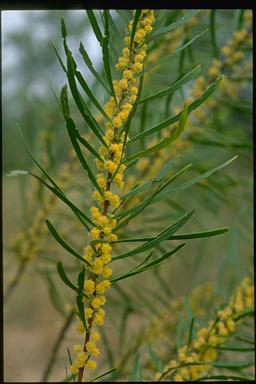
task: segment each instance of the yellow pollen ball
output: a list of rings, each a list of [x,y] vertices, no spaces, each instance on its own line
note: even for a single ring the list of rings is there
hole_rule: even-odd
[[[95,282],[93,280],[89,279],[85,282],[84,288],[86,293],[90,295],[94,293],[95,289]]]
[[[86,364],[86,365],[88,368],[93,370],[96,369],[97,365],[96,361],[92,360],[89,360]]]

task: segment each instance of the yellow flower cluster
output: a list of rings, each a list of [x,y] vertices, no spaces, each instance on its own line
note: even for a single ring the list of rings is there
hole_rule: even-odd
[[[96,343],[97,339],[93,338],[91,331],[93,326],[102,326],[104,322],[105,311],[101,308],[105,302],[105,293],[111,284],[108,278],[112,275],[112,270],[108,265],[111,261],[111,254],[112,248],[109,241],[117,241],[117,236],[112,232],[117,223],[113,211],[120,206],[120,195],[111,191],[112,184],[122,191],[124,184],[123,175],[126,167],[121,163],[124,150],[124,142],[125,136],[124,132],[119,132],[126,122],[136,100],[138,91],[138,79],[137,74],[143,70],[143,63],[146,53],[145,37],[152,29],[151,25],[154,21],[153,10],[142,10],[136,29],[133,43],[130,51],[130,36],[126,36],[124,40],[126,45],[115,68],[122,71],[122,80],[114,80],[113,85],[116,97],[111,97],[104,107],[109,119],[105,124],[105,134],[103,138],[108,147],[103,145],[99,147],[99,152],[103,161],[96,159],[96,167],[101,172],[96,175],[96,179],[101,191],[95,190],[92,194],[92,198],[97,201],[98,206],[92,206],[90,212],[94,226],[89,233],[94,245],[86,246],[84,257],[91,265],[89,278],[85,281],[84,290],[87,296],[85,314],[87,329],[79,319],[77,325],[77,333],[86,333],[86,342],[83,349],[83,354],[79,351],[75,361],[70,368],[73,373],[77,373],[85,365],[93,370],[96,366],[95,362],[91,360],[91,356],[96,357],[99,353]],[[128,27],[131,31],[133,21]]]
[[[171,360],[165,367],[163,373],[158,372],[155,379],[160,380],[168,374],[172,376],[174,381],[185,381],[196,380],[207,373],[212,366],[206,363],[216,360],[218,354],[216,348],[218,346],[223,345],[236,329],[238,324],[237,317],[243,313],[244,311],[252,309],[254,305],[254,286],[252,277],[246,277],[236,291],[234,295],[226,306],[217,313],[217,318],[208,322],[208,326],[201,328],[198,330],[190,348],[186,345],[182,347],[178,350],[178,356],[177,360]],[[206,364],[196,365],[190,365],[182,366],[182,364],[204,362]]]

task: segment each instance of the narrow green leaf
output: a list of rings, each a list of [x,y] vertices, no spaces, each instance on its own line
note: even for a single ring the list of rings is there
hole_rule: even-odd
[[[207,376],[204,376],[197,379],[197,381],[210,380],[214,379],[215,380],[223,380],[227,381],[234,380],[246,382],[250,381],[254,381],[254,379],[250,377],[246,376],[242,376],[226,375],[211,375]]]
[[[64,40],[67,36],[67,30],[65,24],[64,18],[62,16],[61,19],[61,33]]]
[[[168,195],[169,197],[170,192],[179,192],[184,190],[201,181],[206,178],[210,176],[217,171],[218,171],[232,163],[238,156],[236,154],[236,156],[221,164],[202,174],[191,179],[177,187],[170,188],[162,193],[161,196],[158,197],[160,200],[163,196]]]
[[[77,292],[77,287],[73,284],[71,283],[66,274],[64,270],[63,266],[61,262],[58,262],[57,265],[57,270],[59,274],[59,275],[63,282],[73,290],[76,292]]]
[[[161,184],[154,192],[141,203],[135,207],[127,210],[116,215],[116,218],[120,219],[121,218],[126,216],[129,215],[128,217],[116,226],[113,230],[113,232],[114,232],[122,227],[144,210],[144,209],[150,205],[157,196],[161,192],[173,181],[180,175],[190,168],[192,164],[189,164],[180,170],[166,181]]]
[[[85,63],[98,82],[103,86],[108,93],[110,96],[111,94],[111,92],[105,82],[99,74],[94,68],[92,63],[81,41],[79,48],[79,51],[81,54],[83,58]]]
[[[64,309],[63,303],[59,294],[56,288],[54,281],[53,281],[49,272],[46,268],[45,270],[44,270],[40,272],[42,276],[45,280],[48,286],[48,290],[51,301],[56,310],[62,315],[66,316]]]
[[[155,126],[133,137],[128,141],[127,145],[128,145],[139,139],[141,139],[142,136],[146,136],[154,133],[176,122],[180,119],[181,114],[184,110],[182,112],[159,123]],[[189,113],[196,109],[206,101],[216,89],[223,77],[224,76],[219,76],[216,80],[216,81],[211,84],[202,95],[193,102],[187,106],[188,112]]]
[[[157,29],[153,32],[151,36],[153,37],[158,36],[162,34],[164,34],[174,30],[182,26],[188,22],[189,20],[200,12],[200,10],[192,10],[188,12],[186,12],[186,14],[175,22],[161,28]]]
[[[62,112],[66,121],[68,131],[70,128],[74,133],[76,137],[93,155],[102,162],[103,162],[103,160],[95,149],[89,144],[87,140],[82,137],[77,129],[73,120],[70,116],[69,113],[69,109],[67,93],[67,87],[65,84],[61,91],[61,94],[60,99],[62,108]]]
[[[62,68],[64,72],[67,72],[67,70],[60,56],[54,43],[52,41],[51,44],[56,55]]]
[[[102,33],[98,24],[97,20],[93,11],[94,10],[91,10],[87,9],[86,12],[92,27],[96,37],[102,47],[102,42],[103,38]]]
[[[198,232],[187,234],[183,234],[170,236],[167,240],[181,240],[194,239],[207,237],[216,236],[225,233],[230,229],[228,228],[221,228],[219,229],[206,231],[202,232]],[[112,243],[134,242],[140,242],[149,241],[154,239],[154,237],[145,237],[143,238],[137,238],[119,239],[115,241],[111,242]]]
[[[85,316],[84,308],[83,297],[82,293],[79,293],[76,298],[77,305],[79,317],[83,324],[84,328],[88,328],[87,327]]]
[[[108,46],[108,38],[105,36],[104,35],[102,49],[103,54],[103,58],[104,66],[109,87],[111,91],[111,93],[115,100],[116,105],[117,103],[117,101],[113,85],[111,70],[110,66],[110,62]]]
[[[116,368],[113,368],[108,371],[98,376],[91,380],[89,380],[89,382],[93,382],[111,373],[117,370]]]
[[[91,264],[81,256],[69,245],[68,245],[58,233],[54,227],[50,222],[49,220],[45,220],[47,226],[50,232],[57,242],[65,249],[71,254],[77,258],[84,263],[90,266]]]
[[[155,247],[155,246],[168,239],[168,237],[174,233],[184,225],[190,218],[193,214],[194,210],[186,214],[180,218],[174,223],[163,231],[158,234],[154,239],[149,241],[144,244],[139,246],[132,250],[124,253],[120,255],[113,258],[113,262],[115,260],[121,259],[135,255],[136,255],[143,252]]]
[[[133,20],[132,31],[131,31],[130,48],[130,54],[132,54],[132,51],[134,39],[137,26],[141,13],[142,10],[140,8],[138,11],[138,8],[135,12]]]
[[[210,9],[210,24],[211,40],[213,52],[213,56],[215,57],[219,57],[219,53],[217,44],[216,35],[216,29],[217,31],[216,24],[216,9],[212,9],[211,11]]]
[[[64,116],[69,116],[70,114],[68,102],[67,87],[66,83],[62,88],[61,90],[60,97],[60,101],[62,109]]]
[[[75,71],[75,75],[83,89],[92,102],[101,113],[104,116],[109,120],[110,120],[108,115],[107,115],[105,111],[100,104],[93,94],[85,80],[82,75],[79,71]]]
[[[30,172],[29,173],[29,174],[36,178],[41,182],[53,193],[57,196],[65,203],[68,205],[77,217],[83,224],[87,229],[89,232],[90,230],[90,229],[84,220],[85,220],[92,225],[94,225],[90,218],[88,217],[77,207],[66,197],[62,191],[58,189],[53,187],[46,183],[43,179],[36,175]]]
[[[67,127],[69,136],[72,143],[74,149],[80,162],[81,162],[82,166],[86,171],[88,175],[89,178],[97,190],[102,194],[102,190],[98,184],[93,172],[92,171],[82,152],[77,140],[76,134],[74,133],[74,129],[73,122],[71,118],[66,118]]]
[[[181,112],[179,120],[179,124],[177,128],[172,132],[170,136],[161,141],[157,144],[143,151],[138,152],[133,155],[130,156],[125,159],[125,162],[130,162],[136,159],[147,156],[152,153],[161,149],[169,145],[173,142],[180,136],[184,129],[186,124],[188,113],[188,109],[186,106],[182,112]]]
[[[205,29],[205,30],[198,34],[188,41],[183,45],[178,48],[173,52],[157,60],[157,62],[153,64],[146,68],[145,67],[144,73],[149,71],[156,67],[157,66],[167,61],[173,57],[179,54],[185,49],[187,48],[198,39],[204,35],[208,30],[209,29]]]
[[[67,348],[67,349],[69,360],[70,365],[72,365],[72,360],[69,348]],[[73,382],[77,381],[76,380],[75,377],[77,376],[72,373],[71,377],[73,378]]]
[[[195,316],[192,316],[190,323],[189,333],[187,347],[188,345],[188,349],[189,349],[193,339],[194,326],[195,320],[196,319]]]
[[[185,84],[195,78],[201,73],[202,69],[201,65],[197,65],[197,66],[183,76],[169,87],[152,95],[144,97],[137,103],[142,103],[154,100],[167,95],[172,94],[177,90],[179,89]]]
[[[158,372],[162,372],[163,368],[163,363],[162,361],[153,349],[151,345],[149,345],[147,349],[148,351],[148,353],[151,359],[155,365],[156,368]]]
[[[209,347],[214,348],[220,350],[224,350],[238,352],[250,352],[255,350],[255,348],[254,347],[250,347],[244,348],[246,347],[229,346],[215,346],[209,345]]]
[[[30,173],[24,170],[14,170],[10,172],[5,176],[9,177],[13,177],[21,175],[27,175]]]
[[[139,382],[143,381],[142,366],[141,367],[140,355],[138,352],[135,357],[134,362],[131,378],[130,380],[132,381]]]
[[[81,96],[78,91],[75,79],[73,65],[73,59],[70,52],[69,54],[68,52],[67,59],[67,73],[69,84],[71,91],[72,95],[81,114],[89,126],[98,138],[102,143],[103,145],[107,147],[107,145],[104,140],[103,137],[104,131],[103,133],[102,129],[96,121],[92,116],[88,114],[89,110],[87,108],[87,114],[85,111],[85,104],[82,100]]]
[[[162,264],[162,262],[174,254],[186,245],[186,243],[182,243],[182,244],[178,246],[174,249],[166,253],[162,256],[158,258],[147,264],[142,268],[140,268],[144,271],[148,269],[156,266],[160,264]]]
[[[214,362],[209,363],[211,364],[215,367],[218,368],[235,369],[239,369],[248,367],[254,365],[254,362],[252,361],[218,361]]]
[[[17,122],[17,127],[22,138],[24,144],[28,153],[33,160],[42,172],[46,177],[55,187],[57,189],[61,192],[60,188],[58,186],[55,182],[49,175],[46,171],[43,166],[40,165],[40,164],[33,155],[26,143],[25,138],[21,129],[18,123]]]
[[[85,275],[85,271],[84,267],[83,267],[81,272],[79,273],[77,283],[78,287],[78,291],[79,293],[83,291],[84,287]]]

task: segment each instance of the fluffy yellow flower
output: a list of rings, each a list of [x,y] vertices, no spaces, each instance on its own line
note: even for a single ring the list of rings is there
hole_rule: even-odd
[[[110,284],[111,284],[109,280],[104,280],[102,281],[96,285],[96,292],[102,294],[109,288]]]
[[[92,228],[90,232],[92,239],[94,239],[94,240],[99,238],[100,234],[100,230],[98,228],[94,227],[95,228]]]
[[[105,162],[105,166],[106,170],[107,170],[111,173],[114,173],[116,170],[118,165],[114,162],[112,160],[108,160]]]
[[[73,351],[78,353],[79,352],[83,351],[82,350],[82,346],[78,344],[77,344],[73,346]]]
[[[88,341],[86,344],[86,348],[88,352],[89,353],[93,355],[94,356],[98,356],[99,354],[99,350],[96,346],[95,342],[93,341]]]
[[[91,318],[93,315],[93,309],[89,307],[85,309],[85,316],[86,320]]]
[[[93,331],[95,332],[92,332],[91,336],[91,340],[95,341],[96,342],[100,340],[100,335],[97,331]]]
[[[103,325],[104,322],[105,312],[103,309],[99,308],[96,313],[94,319],[94,323],[99,326]]]
[[[97,365],[96,361],[92,360],[89,360],[86,364],[86,365],[88,368],[93,370],[96,369]]]
[[[111,268],[109,267],[104,267],[103,270],[102,275],[103,273],[103,276],[107,278],[111,276],[113,272]]]
[[[94,293],[95,289],[95,282],[93,280],[89,279],[87,280],[86,280],[84,285],[85,293],[89,294],[90,295]]]
[[[105,297],[103,296],[99,296],[94,298],[93,297],[91,304],[94,309],[96,309],[100,307],[102,305],[104,305],[105,301]]]

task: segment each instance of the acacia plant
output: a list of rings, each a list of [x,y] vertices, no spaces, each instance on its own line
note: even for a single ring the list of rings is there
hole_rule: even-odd
[[[191,11],[174,23],[163,26],[161,17],[155,17],[154,10],[135,10],[127,28],[123,47],[117,63],[113,65],[115,49],[112,38],[116,28],[111,14],[108,10],[100,11],[101,24],[92,10],[87,10],[87,14],[96,37],[102,49],[104,73],[100,74],[94,67],[82,43],[79,50],[87,67],[108,99],[105,103],[97,98],[80,71],[67,42],[67,31],[64,19],[60,22],[66,61],[62,60],[61,55],[56,51],[57,56],[67,78],[67,83],[62,89],[58,103],[64,117],[67,131],[71,144],[92,188],[90,213],[80,208],[66,195],[61,187],[38,162],[30,152],[45,178],[34,174],[50,191],[70,208],[88,234],[88,240],[84,239],[84,254],[81,254],[65,241],[50,221],[46,220],[49,231],[61,246],[81,263],[76,283],[71,281],[62,262],[57,262],[57,270],[62,281],[73,291],[76,298],[77,331],[81,336],[81,343],[73,346],[75,357],[69,353],[70,369],[73,379],[79,382],[83,380],[85,371],[97,368],[96,358],[100,352],[97,344],[100,338],[97,327],[103,327],[105,312],[102,308],[106,301],[105,292],[118,281],[132,277],[159,266],[184,247],[185,242],[170,249],[170,241],[213,236],[227,232],[227,228],[179,235],[175,234],[192,216],[194,211],[188,212],[153,236],[129,237],[128,224],[133,220],[139,220],[143,211],[150,208],[151,204],[159,204],[161,210],[161,202],[169,193],[171,183],[190,169],[192,164],[188,163],[177,170],[173,171],[172,159],[163,165],[151,181],[143,181],[139,175],[131,187],[127,189],[126,172],[131,175],[134,166],[143,159],[156,159],[162,150],[171,148],[186,127],[188,116],[208,100],[222,80],[221,69],[209,81],[208,87],[201,90],[195,99],[187,101],[176,114],[142,130],[137,129],[136,117],[145,103],[170,95],[185,84],[198,76],[201,70],[199,66],[182,75],[170,86],[151,95],[143,95],[143,86],[144,74],[151,70],[151,66],[145,66],[148,54],[157,47],[159,38],[177,27],[181,27],[196,15],[196,11]],[[81,133],[72,115],[69,100],[69,91],[81,117],[84,125],[91,132],[90,140]],[[235,157],[200,175],[193,177],[184,184],[184,189],[198,182],[231,163]],[[157,65],[174,55],[182,52],[203,34],[199,34],[165,56],[159,59]],[[135,259],[145,252],[149,252],[142,261],[138,257],[138,264],[130,270],[126,262],[127,257]],[[156,252],[163,242],[167,242],[169,250],[159,256]],[[117,244],[128,243],[129,249],[116,255]],[[143,243],[133,249],[129,246],[133,243]],[[110,265],[117,264],[115,274]],[[88,196],[89,188],[83,193]],[[150,160],[146,164],[150,169]],[[133,197],[140,197],[143,192],[143,199]]]

